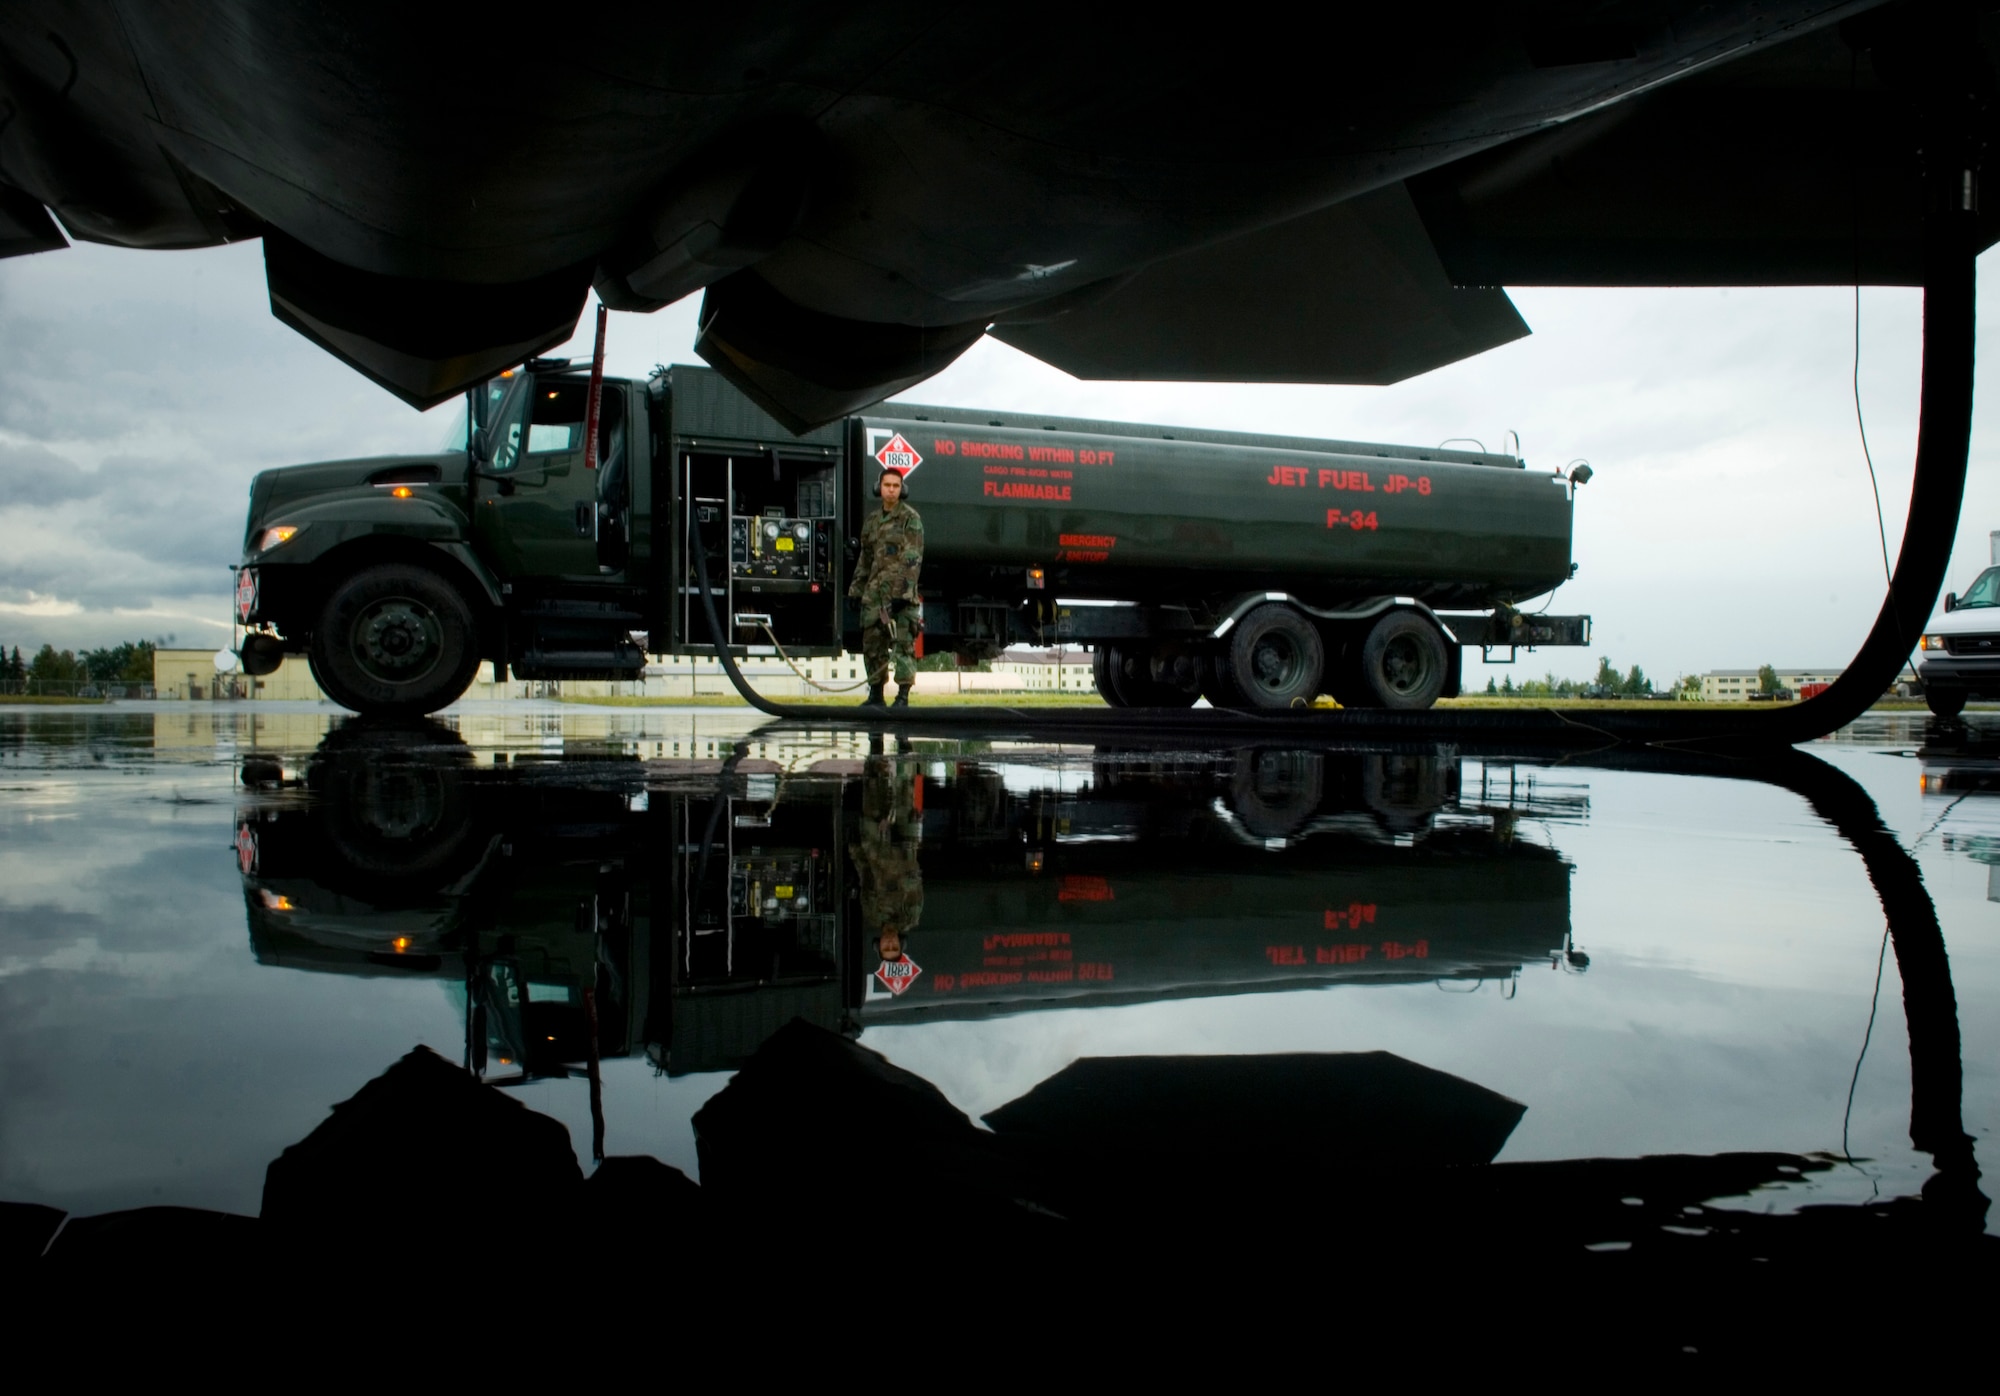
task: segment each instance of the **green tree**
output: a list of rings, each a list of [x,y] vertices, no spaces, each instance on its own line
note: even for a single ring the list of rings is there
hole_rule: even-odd
[[[1702,685],[1701,676],[1694,674],[1688,674],[1680,677],[1676,682],[1674,692],[1679,701],[1699,701],[1702,693]]]
[[[1496,680],[1490,675],[1484,692],[1488,695],[1498,695],[1499,691]]]
[[[1621,691],[1622,677],[1617,669],[1612,665],[1607,657],[1600,656],[1599,666],[1591,682],[1595,687],[1614,693]]]
[[[1504,696],[1512,696],[1517,692],[1510,673],[1510,675],[1505,676],[1502,686],[1501,691]]]
[[[1766,695],[1776,695],[1784,691],[1774,667],[1768,664],[1762,664],[1758,670],[1759,692]]]
[[[143,641],[121,643],[116,646],[86,651],[79,657],[90,678],[98,683],[129,683],[150,681],[152,676],[154,644]]]
[[[928,653],[914,664],[919,672],[958,672],[960,667],[953,651],[946,649]],[[991,672],[990,661],[983,661],[963,672]]]
[[[1645,696],[1653,693],[1653,685],[1650,679],[1645,675],[1641,666],[1635,663],[1627,674],[1620,682],[1618,691],[1629,696]]]
[[[44,644],[28,667],[28,677],[38,681],[74,681],[86,677],[86,672],[72,651],[56,651],[51,644]]]

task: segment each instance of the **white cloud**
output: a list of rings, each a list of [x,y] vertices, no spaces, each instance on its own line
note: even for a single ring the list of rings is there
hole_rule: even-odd
[[[0,613],[41,617],[71,616],[80,614],[84,608],[77,603],[39,594],[31,590],[26,593],[27,600],[23,602],[0,601]]]

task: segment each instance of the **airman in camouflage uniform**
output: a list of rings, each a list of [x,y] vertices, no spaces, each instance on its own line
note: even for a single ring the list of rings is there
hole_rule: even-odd
[[[916,765],[875,754],[865,763],[860,820],[849,851],[857,870],[861,908],[867,933],[875,937],[878,952],[884,962],[899,963],[907,959],[908,938],[922,917],[924,896],[918,849],[922,829],[915,811]]]
[[[859,602],[862,624],[863,653],[870,690],[863,706],[882,706],[892,660],[899,690],[894,706],[907,706],[915,672],[914,648],[922,624],[918,585],[923,553],[923,524],[917,512],[902,497],[905,482],[899,472],[884,471],[879,486],[883,508],[869,516],[861,528],[860,553],[848,594]]]

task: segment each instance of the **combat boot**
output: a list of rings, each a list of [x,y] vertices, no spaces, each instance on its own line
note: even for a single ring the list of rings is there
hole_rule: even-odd
[[[890,705],[894,708],[908,708],[911,689],[914,685],[901,685],[896,697]]]
[[[884,688],[883,684],[878,683],[869,685],[868,696],[859,706],[866,707],[886,707]]]

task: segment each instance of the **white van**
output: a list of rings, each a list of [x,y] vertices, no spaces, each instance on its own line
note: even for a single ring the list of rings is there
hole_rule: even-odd
[[[1946,594],[1942,614],[1932,619],[1920,639],[1921,662],[1918,671],[1930,711],[1943,718],[1958,715],[1970,698],[2000,699],[2000,565],[1983,571],[1962,595]]]

